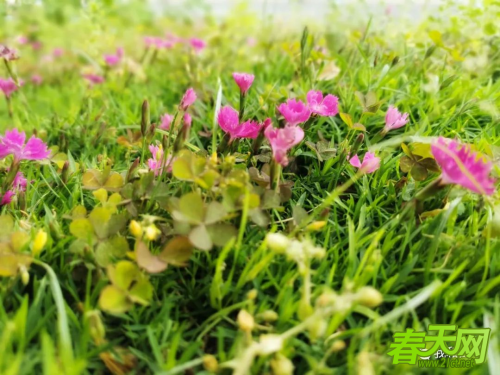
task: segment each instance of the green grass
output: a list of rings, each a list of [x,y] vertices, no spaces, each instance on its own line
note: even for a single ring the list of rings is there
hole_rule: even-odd
[[[427,373],[416,366],[394,365],[388,353],[393,334],[410,328],[424,332],[429,324],[455,324],[461,328],[492,327],[487,362],[467,371],[479,374],[493,373],[499,360],[500,288],[499,194],[481,196],[452,185],[425,200],[418,216],[410,204],[417,193],[439,176],[436,172],[419,182],[400,170],[401,144],[429,143],[436,136],[457,138],[489,156],[495,163],[493,175],[499,177],[500,137],[500,40],[496,22],[500,14],[500,2],[487,0],[488,10],[463,6],[451,18],[444,12],[419,23],[402,25],[398,19],[365,18],[333,8],[329,25],[310,24],[305,38],[300,24],[285,29],[267,19],[263,24],[253,15],[239,13],[221,22],[206,16],[203,25],[180,14],[158,19],[137,3],[126,6],[92,2],[85,8],[51,2],[41,9],[25,6],[0,8],[11,15],[0,32],[0,40],[14,44],[15,36],[33,34],[45,44],[41,52],[24,45],[14,68],[27,83],[12,98],[14,117],[9,118],[5,103],[0,103],[0,133],[15,127],[36,134],[68,157],[70,170],[65,177],[56,162],[23,162],[21,168],[29,183],[24,204],[19,200],[0,209],[15,218],[16,229],[27,232],[30,239],[21,252],[28,254],[39,229],[50,234],[46,246],[29,268],[29,282],[23,283],[20,275],[0,279],[0,374],[84,374],[103,373],[208,374],[203,356],[212,354],[222,366],[219,373],[244,373],[245,355],[256,354],[260,335],[275,334],[286,338],[279,354],[249,356],[252,374],[277,374],[273,362],[286,357],[293,362],[296,374],[377,373]],[[110,168],[124,177],[135,159],[141,156],[141,145],[129,148],[117,143],[118,137],[140,129],[142,100],[148,99],[152,123],[165,112],[173,114],[186,88],[194,87],[199,98],[190,110],[194,122],[186,148],[208,159],[223,136],[213,118],[219,105],[239,106],[239,94],[230,74],[235,71],[252,72],[256,78],[247,98],[246,116],[262,121],[269,116],[278,123],[277,105],[292,96],[303,100],[311,88],[339,96],[340,110],[367,127],[360,154],[373,149],[383,161],[378,172],[360,177],[344,160],[346,151],[361,132],[350,129],[339,116],[318,119],[307,129],[304,141],[315,143],[323,139],[338,152],[334,158],[322,160],[303,142],[292,150],[294,159],[281,178],[293,182],[291,200],[267,208],[260,205],[270,224],[258,227],[249,216],[251,193],[263,194],[247,177],[244,158],[252,143],[242,140],[235,165],[227,155],[218,154],[219,172],[241,188],[235,208],[222,222],[233,225],[236,237],[209,251],[194,251],[185,268],[169,265],[165,271],[149,275],[142,271],[152,285],[152,295],[144,306],[136,302],[126,313],[110,314],[100,308],[99,295],[110,282],[106,269],[95,257],[97,247],[75,243],[71,212],[79,204],[89,210],[102,206],[81,180],[85,170]],[[145,224],[153,215],[164,234],[148,247],[156,255],[178,231],[168,199],[199,191],[205,203],[221,199],[224,189],[202,189],[198,184],[166,174],[155,188],[148,188],[144,178],[131,189],[142,196],[134,198],[136,217],[127,202],[130,198],[124,191],[117,212],[127,219],[119,234],[133,251],[135,239],[128,227],[132,219]],[[325,250],[324,258],[307,260],[302,271],[293,260],[270,251],[264,240],[268,232],[280,232],[311,241]],[[102,53],[112,53],[119,45],[144,73],[128,79],[128,71],[108,71],[105,84],[89,89],[80,75],[83,69],[102,64]],[[206,39],[208,46],[198,57],[181,46],[154,56],[150,52],[142,63],[144,35],[164,35],[165,31]],[[389,103],[410,114],[410,121],[404,128],[390,132],[383,140],[377,140]],[[376,114],[365,114],[354,92],[374,92],[381,103]],[[384,301],[376,306],[356,302],[355,292],[368,285],[379,291]],[[241,330],[241,309],[253,315],[258,323],[251,333]],[[305,230],[299,218],[309,213],[310,220],[327,222],[319,231]],[[65,55],[48,65],[42,58],[57,46],[65,48]],[[336,302],[326,307],[316,306],[330,289],[338,293]],[[27,82],[34,71],[45,77],[39,88]],[[339,68],[338,76],[321,79],[332,63]],[[135,182],[148,171],[146,162],[133,173]],[[0,179],[5,175],[11,159],[0,160]],[[111,264],[133,259],[122,253],[111,257]],[[151,142],[161,142],[164,132],[157,130]],[[270,310],[276,312],[276,320],[265,322]],[[354,304],[345,310],[339,307],[351,298]],[[257,38],[256,46],[247,45],[248,36]],[[260,169],[263,163],[253,159],[250,164]],[[241,173],[231,180],[229,171]],[[200,132],[217,131],[204,137]]]

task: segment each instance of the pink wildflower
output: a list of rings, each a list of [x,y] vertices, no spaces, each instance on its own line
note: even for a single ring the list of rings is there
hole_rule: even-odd
[[[0,206],[2,205],[6,205],[11,203],[12,201],[13,196],[14,198],[15,193],[13,190],[9,190],[5,192],[5,193],[2,197],[1,201],[0,202]]]
[[[101,84],[103,83],[105,79],[101,76],[96,74],[83,74],[83,78],[85,78],[91,85]]]
[[[31,44],[33,49],[35,50],[39,50],[41,49],[43,45],[42,42],[38,41],[33,41]]]
[[[190,106],[196,101],[197,97],[196,93],[193,88],[189,88],[185,93],[182,99],[180,104],[181,110],[186,111],[189,106]]]
[[[19,57],[16,50],[3,45],[0,45],[0,58],[2,58],[5,60],[10,61],[18,59]]]
[[[257,43],[257,39],[253,37],[248,37],[246,41],[247,45],[250,47],[254,47]]]
[[[43,83],[43,79],[40,75],[36,74],[33,74],[31,78],[31,82],[35,85],[41,85],[42,81]]]
[[[162,163],[168,167],[168,172],[170,172],[172,168],[171,161],[171,156],[167,156],[166,160],[163,160],[163,154],[164,156],[163,150],[161,146],[149,145],[149,149],[153,157],[148,160],[148,165],[150,169],[154,172],[155,176],[157,176],[161,173],[162,169]]]
[[[338,112],[338,97],[330,94],[327,95],[323,98],[322,92],[318,90],[319,91],[310,90],[307,94],[307,100],[309,107],[312,112],[322,116],[335,116]]]
[[[287,125],[292,126],[302,123],[308,120],[311,114],[311,110],[309,109],[307,105],[299,100],[293,99],[288,99],[286,103],[283,103],[278,106],[278,111],[282,114],[286,121]]]
[[[22,172],[18,172],[15,177],[12,184],[14,189],[18,191],[25,191],[27,186],[27,180],[24,176]]]
[[[167,114],[162,115],[161,118],[161,123],[159,127],[159,129],[165,130],[169,130],[170,127],[173,120],[174,116],[166,113]]]
[[[392,106],[389,106],[389,107],[386,114],[385,121],[386,123],[384,129],[385,132],[402,127],[407,124],[408,120],[408,113],[401,114],[398,110],[398,109]]]
[[[432,153],[436,161],[442,170],[441,181],[445,184],[457,184],[477,193],[490,195],[494,193],[495,189],[494,185],[495,180],[489,177],[493,166],[491,162],[487,161],[479,154],[472,151],[470,145],[461,144],[455,140],[439,137],[431,146]]]
[[[358,154],[349,159],[349,163],[353,166],[357,168],[363,173],[372,173],[379,169],[380,165],[380,158],[376,157],[374,153],[368,152],[363,156],[363,161],[361,164]]]
[[[0,158],[3,158],[10,154],[14,154],[14,159],[18,161],[23,160],[39,160],[47,158],[50,153],[47,148],[47,145],[40,139],[32,136],[25,145],[26,132],[19,132],[16,128],[11,131],[6,131],[5,136],[0,136]]]
[[[240,73],[235,72],[233,75],[234,80],[239,87],[242,93],[246,94],[253,82],[255,77],[254,75],[246,73]]]
[[[17,37],[17,43],[21,44],[19,45],[24,45],[28,43],[29,39],[25,36],[22,35]]]
[[[61,57],[64,53],[64,49],[60,48],[54,48],[52,52],[53,56],[56,57]]]
[[[274,159],[283,166],[287,166],[289,161],[287,155],[288,150],[301,142],[304,137],[304,133],[303,129],[297,126],[287,126],[284,128],[275,128],[272,126],[267,126],[264,132],[265,137],[268,139],[272,149]]]
[[[187,113],[185,113],[183,119],[184,126],[188,129],[190,129],[192,123],[192,119],[190,115]]]
[[[206,42],[200,39],[196,38],[192,38],[188,40],[191,46],[195,51],[196,53],[200,53],[202,50],[206,48]]]
[[[124,55],[124,52],[122,47],[118,48],[117,49],[115,54],[105,54],[104,56],[104,60],[107,65],[111,67],[119,64]]]
[[[18,87],[12,78],[4,79],[0,78],[0,90],[4,93],[7,98],[9,98],[12,94],[14,92],[18,89]]]
[[[236,110],[229,106],[225,106],[219,111],[218,118],[218,123],[224,132],[230,135],[230,140],[237,138],[248,138],[255,139],[258,135],[262,125],[254,121],[249,120],[241,124],[239,123],[238,114]]]

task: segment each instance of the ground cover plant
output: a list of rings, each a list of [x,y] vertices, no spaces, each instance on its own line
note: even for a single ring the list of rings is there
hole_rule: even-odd
[[[347,8],[329,10],[330,24],[284,25],[261,19],[240,8],[224,20],[182,12],[160,16],[141,2],[46,2],[36,5],[22,2],[1,6],[0,135],[0,368],[1,374],[285,374],[382,373],[424,373],[428,370],[405,364],[394,365],[389,354],[394,333],[410,329],[427,332],[429,324],[451,324],[463,328],[492,328],[485,362],[467,370],[473,373],[494,373],[500,362],[499,340],[500,308],[500,197],[498,192],[500,163],[500,42],[498,24],[500,1],[485,1],[478,6],[455,6],[452,15],[446,12],[448,4],[420,22],[404,23],[390,7],[378,19],[358,16]]]

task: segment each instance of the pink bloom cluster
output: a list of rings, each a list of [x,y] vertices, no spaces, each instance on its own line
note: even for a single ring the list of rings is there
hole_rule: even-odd
[[[241,124],[239,122],[238,112],[230,106],[225,106],[219,111],[218,116],[218,123],[224,132],[230,135],[230,141],[231,141],[237,138],[246,138],[255,139],[258,135],[264,124],[259,124],[258,122],[249,120]]]
[[[121,61],[124,55],[124,51],[122,47],[117,48],[117,49],[115,54],[105,54],[104,57],[105,64],[111,67],[118,65]]]
[[[12,184],[12,188],[10,190],[6,191],[4,195],[1,198],[0,202],[0,206],[9,204],[11,203],[13,198],[16,194],[17,192],[21,192],[26,190],[27,184],[27,180],[24,176],[22,172],[18,172],[15,177]]]
[[[289,125],[297,125],[306,121],[310,118],[311,114],[316,114],[322,116],[335,116],[338,112],[338,97],[330,94],[323,96],[321,91],[310,90],[307,94],[307,104],[297,99],[288,99],[286,103],[283,103],[278,106],[278,110],[284,118],[288,126]]]
[[[162,146],[150,145],[149,149],[153,157],[148,159],[148,166],[150,170],[154,172],[155,176],[158,176],[162,171],[162,164],[168,167],[168,172],[171,172],[172,167],[171,164],[171,155],[167,156],[165,160],[162,159],[164,154]]]
[[[161,122],[159,126],[159,129],[165,130],[169,130],[174,117],[174,116],[167,113],[163,114],[160,119]]]
[[[190,106],[196,101],[197,97],[196,93],[193,88],[189,88],[185,93],[181,101],[180,106],[180,107],[182,111],[186,111],[188,108]]]
[[[445,184],[456,184],[477,193],[490,195],[494,193],[495,189],[494,185],[495,180],[489,177],[493,166],[491,162],[485,161],[483,157],[472,151],[470,146],[461,144],[455,140],[439,137],[431,146],[432,153],[436,161],[442,170],[441,181]]]
[[[201,39],[197,38],[191,38],[190,40],[189,38],[189,43],[196,53],[199,53],[205,49],[207,44],[206,43],[206,42]]]
[[[387,132],[391,130],[400,128],[407,124],[408,120],[408,113],[401,114],[398,110],[398,109],[392,106],[389,106],[389,107],[386,114],[384,131]]]
[[[303,129],[297,126],[286,126],[283,128],[275,128],[269,123],[265,129],[264,134],[271,146],[274,160],[283,166],[287,166],[289,161],[287,155],[288,150],[301,142],[304,137],[304,133]]]
[[[91,86],[98,84],[102,84],[105,80],[104,77],[96,74],[84,74],[82,76],[90,83],[90,87]]]
[[[26,136],[25,132],[19,132],[16,128],[11,131],[6,131],[5,135],[0,137],[0,158],[3,158],[11,154],[14,156],[14,160],[18,161],[23,160],[41,160],[47,158],[50,154],[46,144],[40,139],[34,136],[33,136],[25,143]]]
[[[146,45],[146,47],[150,48],[152,47],[158,49],[169,49],[173,47],[175,43],[170,40],[164,38],[151,36],[147,36],[145,37],[144,38],[144,42]]]
[[[12,94],[14,92],[18,89],[18,87],[12,78],[5,79],[1,78],[0,79],[0,89],[8,99]]]
[[[16,50],[3,45],[0,45],[0,58],[1,58],[7,61],[10,61],[18,59],[19,57]]]
[[[241,93],[246,94],[253,82],[255,77],[254,75],[246,73],[240,73],[235,72],[233,75],[234,80],[240,89]]]
[[[367,174],[372,173],[379,169],[380,165],[380,158],[376,157],[374,153],[368,152],[363,156],[363,161],[362,163],[357,155],[349,159],[349,163],[353,166],[359,169],[361,173],[365,173]]]

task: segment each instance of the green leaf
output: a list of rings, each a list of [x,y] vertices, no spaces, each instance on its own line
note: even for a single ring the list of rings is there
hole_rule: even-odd
[[[94,170],[90,169],[85,172],[82,177],[82,183],[85,188],[90,189],[97,189],[101,187],[101,183],[100,179],[101,175],[99,171]]]
[[[14,228],[14,219],[9,215],[0,215],[0,228],[2,228],[1,235],[0,233],[0,238],[8,238],[9,235],[13,232]]]
[[[426,179],[428,175],[427,169],[420,164],[419,163],[415,163],[412,168],[410,174],[411,172],[411,176],[417,181],[422,181]]]
[[[87,214],[87,211],[85,207],[80,205],[79,205],[75,207],[74,208],[72,211],[72,218],[74,219],[81,218],[85,218]]]
[[[80,219],[76,219],[71,222],[70,227],[70,233],[77,237],[77,238],[89,241],[95,236],[93,227],[90,221],[84,217]]]
[[[212,202],[208,205],[204,221],[207,224],[212,224],[222,220],[227,214],[227,212],[225,208],[221,203],[215,201],[213,202]]]
[[[163,261],[169,264],[176,266],[185,266],[192,255],[193,247],[191,243],[188,238],[183,236],[179,236],[172,239],[167,244],[159,255],[159,258]]]
[[[193,246],[201,250],[207,251],[212,249],[213,245],[212,240],[209,234],[205,225],[199,225],[191,230],[189,234],[189,239]]]
[[[132,283],[140,274],[139,270],[135,264],[129,261],[120,261],[114,266],[108,266],[108,276],[113,284],[121,289],[126,290],[130,287]]]
[[[309,215],[308,215],[306,210],[301,206],[297,205],[296,204],[293,208],[293,217],[295,225],[300,225],[303,221],[307,219]]]
[[[119,174],[115,172],[112,172],[106,181],[104,185],[104,188],[109,191],[117,191],[124,186],[124,182],[123,177]]]
[[[439,31],[435,30],[433,30],[429,32],[429,36],[434,43],[438,46],[441,47],[443,46],[442,35]]]
[[[107,285],[101,292],[99,300],[99,305],[101,309],[110,313],[115,314],[119,314],[127,312],[131,308],[133,304],[127,297],[126,292],[112,285]]]
[[[146,277],[141,277],[132,287],[129,292],[129,296],[132,301],[138,303],[142,305],[148,305],[152,298],[153,294],[153,288],[149,281]]]
[[[177,158],[173,163],[172,172],[175,177],[180,180],[190,181],[194,179],[194,176],[191,170],[190,165],[188,161],[182,158]]]
[[[232,225],[228,223],[217,223],[219,224],[214,224],[207,227],[207,230],[214,245],[222,247],[226,245],[231,239],[236,237],[238,232],[236,228]]]
[[[400,162],[400,169],[405,173],[411,172],[410,171],[415,163],[412,159],[405,155],[406,156],[401,157]]]
[[[139,266],[144,269],[149,273],[158,273],[163,272],[167,268],[167,264],[158,257],[152,254],[145,243],[141,241],[137,241],[136,246],[136,260]]]
[[[406,155],[410,158],[413,159],[413,155],[411,151],[408,146],[404,143],[402,143],[401,146],[402,149],[405,154]]]
[[[350,115],[346,113],[339,113],[340,116],[344,123],[348,125],[349,128],[352,128],[353,126],[353,121]]]
[[[196,224],[202,223],[204,221],[205,211],[203,200],[199,194],[195,192],[193,192],[185,195],[180,198],[179,203],[179,209],[183,216],[190,222]]]
[[[89,216],[89,220],[93,227],[95,232],[100,239],[108,237],[108,225],[111,218],[111,213],[108,208],[101,207],[97,207],[92,210]]]

